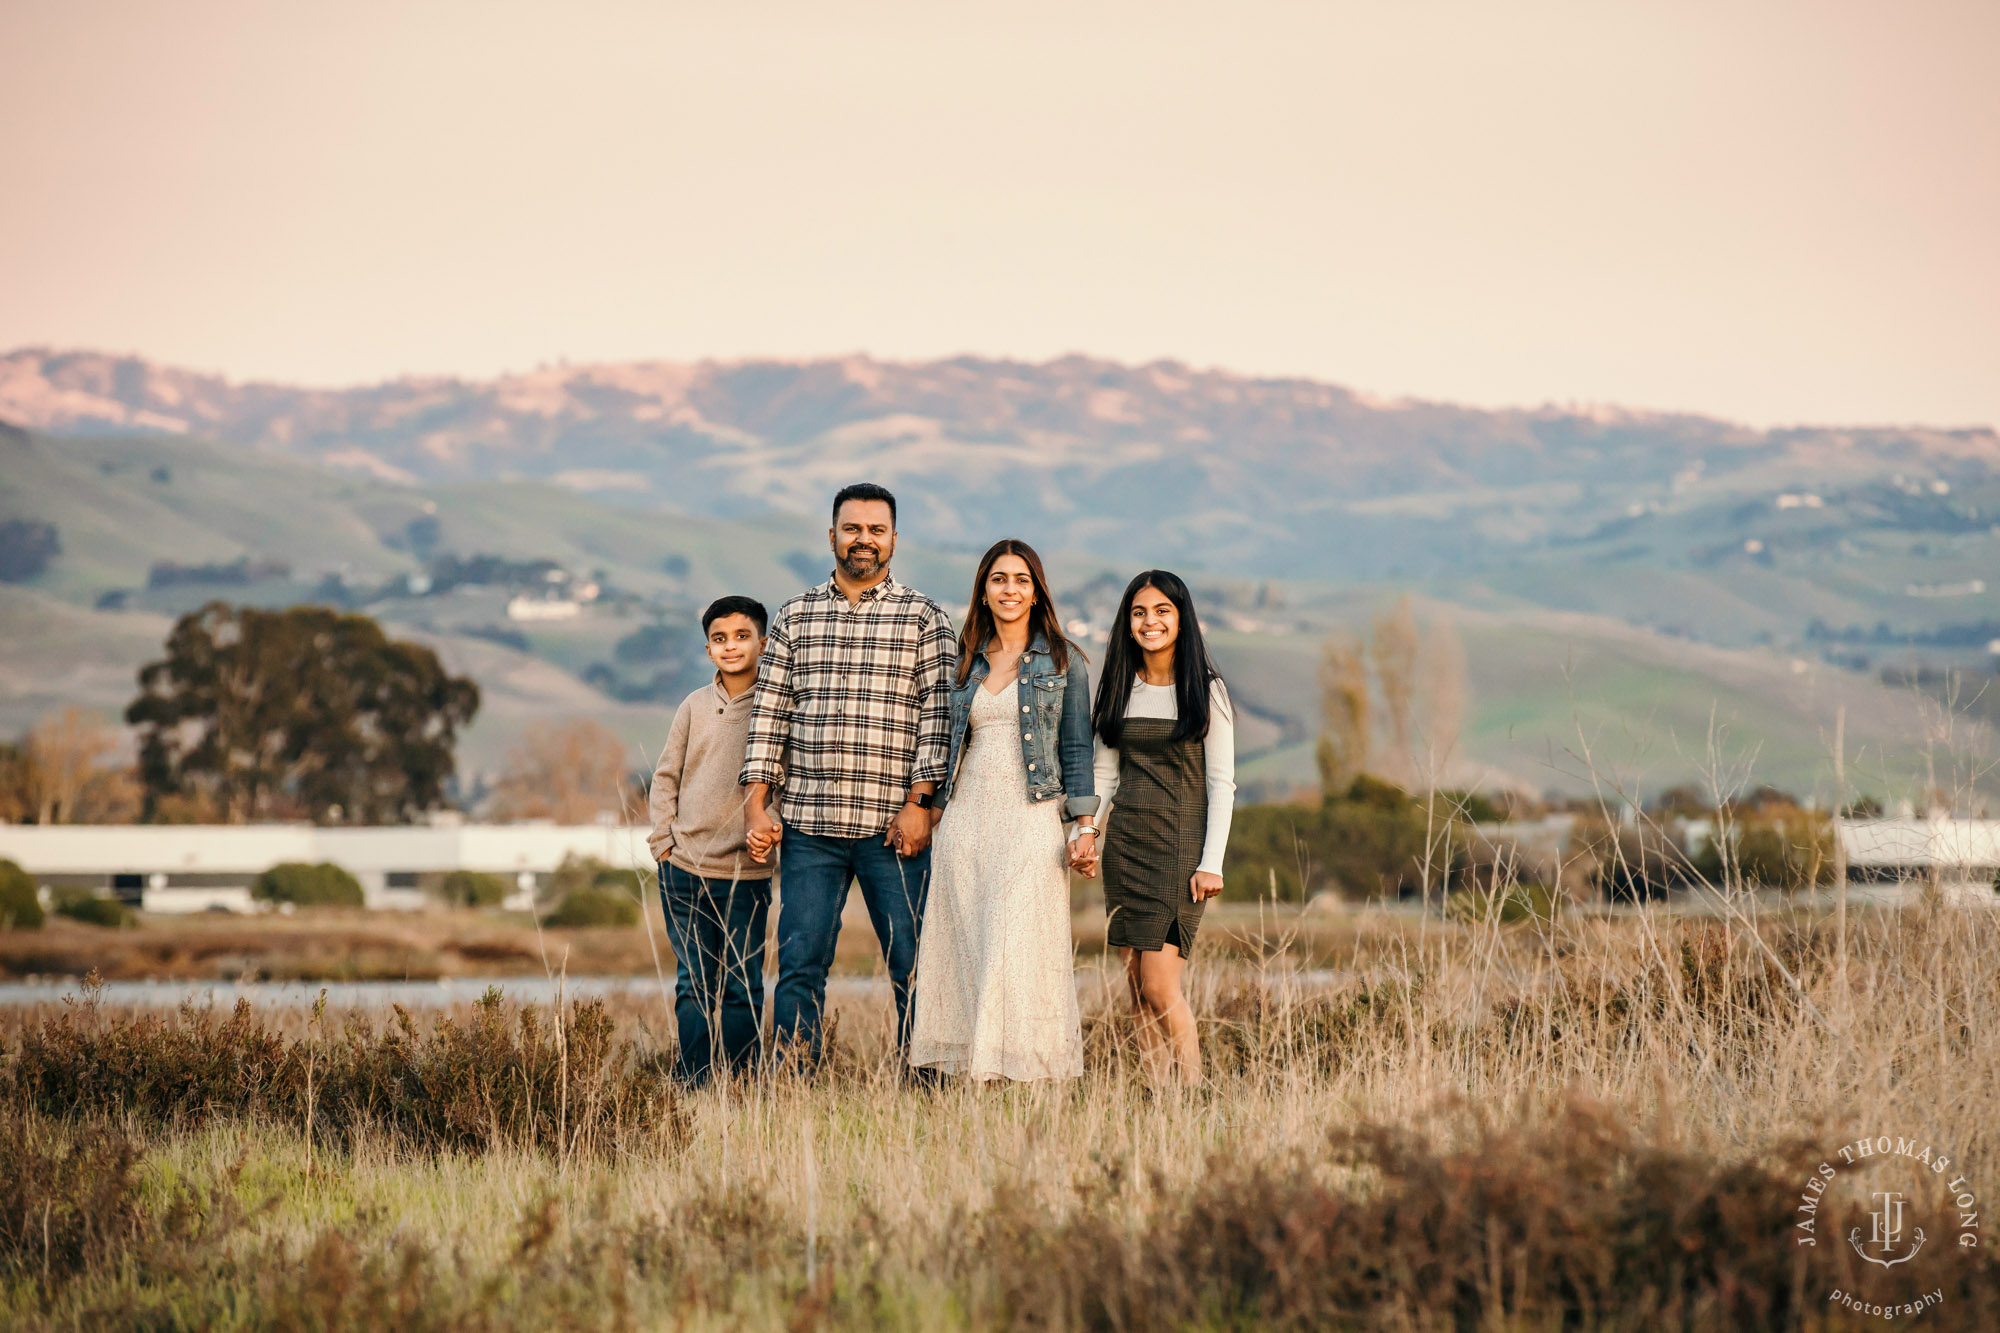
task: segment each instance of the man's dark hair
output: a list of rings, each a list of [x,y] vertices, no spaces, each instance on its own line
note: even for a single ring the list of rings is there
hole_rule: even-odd
[[[843,504],[851,500],[876,501],[885,502],[891,510],[892,530],[896,522],[896,501],[894,495],[886,488],[874,483],[861,482],[844,486],[834,497],[832,507],[832,522],[837,526],[839,513]]]
[[[705,638],[714,621],[723,617],[740,614],[748,617],[755,625],[760,636],[767,632],[768,617],[766,609],[762,603],[748,596],[733,595],[720,598],[711,603],[701,615],[701,624]]]

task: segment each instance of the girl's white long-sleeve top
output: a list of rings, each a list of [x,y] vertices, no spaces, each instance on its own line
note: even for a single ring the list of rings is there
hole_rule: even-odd
[[[1202,856],[1196,870],[1220,875],[1231,823],[1235,790],[1233,710],[1221,679],[1211,684],[1209,729],[1204,742],[1207,817]],[[1172,686],[1155,686],[1135,677],[1125,716],[1175,720],[1178,716],[1176,693]],[[1104,807],[1100,822],[1106,822],[1117,790],[1119,773],[1119,752],[1099,740],[1094,755],[1095,790]]]

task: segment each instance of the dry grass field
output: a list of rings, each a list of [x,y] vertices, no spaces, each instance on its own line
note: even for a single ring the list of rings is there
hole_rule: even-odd
[[[1087,1076],[1073,1087],[913,1089],[898,1076],[886,1003],[865,996],[839,1006],[827,1064],[815,1079],[773,1068],[756,1080],[678,1095],[662,1076],[667,1014],[630,1000],[524,1013],[506,1000],[452,1015],[262,1013],[150,1015],[83,1004],[6,1014],[0,1097],[0,1323],[23,1328],[872,1328],[1831,1329],[1880,1325],[1830,1293],[1890,1304],[1937,1292],[1921,1323],[1942,1330],[2000,1328],[2000,1273],[1984,1243],[1984,1192],[1999,1178],[2000,920],[1935,903],[1848,918],[1636,915],[1490,925],[1344,915],[1306,945],[1276,928],[1200,955],[1191,971],[1210,1078],[1202,1087],[1150,1090],[1141,1079],[1115,972],[1085,958]],[[1911,1187],[1909,1220],[1933,1239],[1903,1267],[1868,1264],[1842,1238],[1869,1225],[1868,1180],[1801,1193],[1841,1145],[1882,1133],[1924,1142],[1954,1166]],[[1818,1198],[1815,1233],[1797,1227],[1806,1197]]]
[[[538,931],[529,915],[453,910],[395,913],[318,909],[248,918],[226,914],[141,918],[135,926],[117,929],[88,925],[53,914],[39,931],[0,932],[0,979],[81,978],[93,972],[106,981],[151,980],[386,981],[536,975],[645,976],[672,975],[672,957],[653,902],[641,926]],[[1330,964],[1351,954],[1357,936],[1406,930],[1394,916],[1343,912],[1303,913],[1296,905],[1227,904],[1213,908],[1211,941],[1219,952],[1257,958],[1278,947],[1310,965]],[[851,896],[838,946],[836,972],[863,976],[879,970],[879,952],[858,893]],[[1078,951],[1086,959],[1103,952],[1105,927],[1102,906],[1081,896],[1071,924]]]

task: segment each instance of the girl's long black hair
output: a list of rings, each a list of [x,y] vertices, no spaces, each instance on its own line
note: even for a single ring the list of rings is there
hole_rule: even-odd
[[[1107,747],[1118,748],[1135,677],[1143,667],[1144,653],[1133,636],[1130,614],[1139,591],[1150,586],[1164,594],[1178,609],[1179,631],[1174,650],[1174,685],[1178,718],[1171,739],[1203,739],[1209,728],[1212,687],[1220,676],[1208,658],[1190,590],[1181,578],[1165,570],[1148,570],[1135,576],[1125,590],[1109,635],[1105,665],[1097,690],[1092,716],[1093,729]]]

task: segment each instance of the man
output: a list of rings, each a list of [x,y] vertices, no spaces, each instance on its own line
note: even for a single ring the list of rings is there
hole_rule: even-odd
[[[950,690],[957,650],[949,617],[937,603],[895,581],[889,572],[896,541],[896,499],[883,487],[863,482],[843,488],[834,498],[829,541],[836,564],[829,581],[785,602],[772,623],[755,693],[741,782],[747,789],[746,843],[753,860],[764,862],[783,841],[777,980],[773,1004],[774,1040],[799,1043],[809,1063],[818,1061],[826,985],[849,884],[858,880],[892,980],[899,1046],[907,1050],[910,984],[928,884],[933,792],[946,771]],[[783,823],[769,807],[772,789],[782,784]]]

